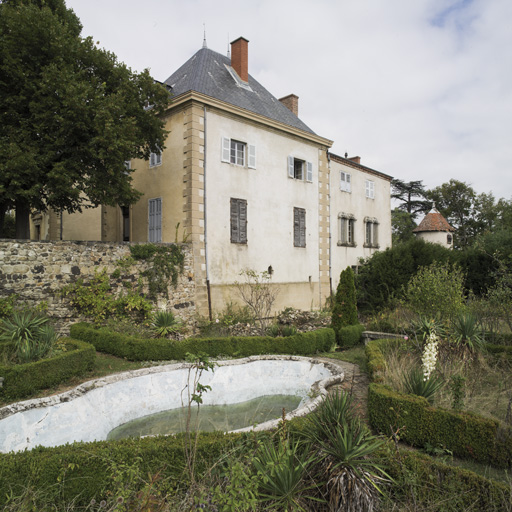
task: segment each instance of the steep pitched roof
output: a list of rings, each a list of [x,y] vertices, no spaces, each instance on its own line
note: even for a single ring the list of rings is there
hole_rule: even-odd
[[[206,48],[202,48],[164,82],[171,90],[172,94],[176,97],[189,91],[195,91],[266,117],[312,134],[315,133],[292,112],[271,94],[249,74],[248,85],[241,81],[231,66],[230,58]]]
[[[447,220],[437,211],[434,207],[424,218],[421,222],[412,232],[427,232],[440,231],[444,232],[449,231],[455,231],[455,229],[448,224]]]

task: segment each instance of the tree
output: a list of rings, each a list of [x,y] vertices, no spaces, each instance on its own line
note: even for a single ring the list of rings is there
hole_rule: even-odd
[[[341,328],[346,326],[358,324],[356,297],[356,293],[354,279],[354,274],[350,266],[341,272],[335,298],[335,300],[332,312],[332,326],[336,333],[336,337],[338,338],[338,333]]]
[[[84,207],[126,205],[134,203],[141,195],[131,187],[131,170],[126,169],[124,161],[134,158],[149,159],[150,153],[163,149],[166,133],[161,115],[168,105],[170,97],[165,88],[153,80],[147,71],[137,74],[118,61],[113,54],[96,47],[91,38],[80,38],[81,24],[72,10],[66,8],[64,0],[4,0],[0,6],[0,221],[7,210],[14,207],[16,211],[16,237],[28,238],[30,209],[80,211]]]
[[[391,211],[392,235],[392,244],[395,245],[398,243],[406,242],[414,237],[413,229],[416,227],[412,214],[396,208]]]
[[[391,198],[395,199],[402,202],[397,208],[401,211],[407,212],[411,217],[413,221],[419,213],[427,212],[431,207],[431,203],[425,200],[425,195],[426,191],[422,181],[415,181],[407,182],[397,179],[393,179],[391,183],[392,191]]]

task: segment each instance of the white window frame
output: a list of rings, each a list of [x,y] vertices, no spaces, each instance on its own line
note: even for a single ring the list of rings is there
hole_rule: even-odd
[[[344,171],[340,171],[340,190],[346,192],[351,193],[351,174]]]
[[[370,199],[374,199],[375,197],[375,182],[371,180],[366,180],[365,183],[365,193],[366,197]]]
[[[222,137],[221,156],[221,161],[224,162],[241,167],[256,169],[256,146],[239,140],[225,137]],[[241,149],[243,150],[242,159],[239,159],[237,153]]]
[[[162,164],[162,153],[160,152],[156,153],[151,151],[150,155],[149,166],[151,168],[159,166]]]
[[[148,200],[148,241],[151,243],[158,243],[162,241],[162,198],[154,198]]]
[[[308,162],[304,160],[295,157],[289,154],[287,161],[288,177],[299,181],[303,181],[311,183],[313,182],[313,166],[312,162]],[[300,177],[297,175],[296,168],[297,163],[301,165]]]

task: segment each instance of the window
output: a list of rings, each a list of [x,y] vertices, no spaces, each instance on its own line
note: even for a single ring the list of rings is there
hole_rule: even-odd
[[[375,195],[375,191],[374,182],[370,180],[366,180],[365,182],[366,196],[367,198],[374,199]]]
[[[339,238],[338,245],[343,246],[349,246],[354,247],[356,246],[355,239],[355,217],[351,214],[342,213],[338,215],[339,225]]]
[[[294,247],[306,247],[306,224],[305,222],[306,210],[302,208],[294,208]]]
[[[345,192],[351,192],[351,174],[341,171],[340,172],[340,190],[344,191]]]
[[[244,167],[252,168],[256,168],[256,149],[255,145],[249,145],[243,142],[228,138],[222,137],[222,156],[221,161]]]
[[[378,241],[378,223],[376,219],[372,218],[365,218],[365,242],[364,247],[373,248],[379,248]]]
[[[162,157],[161,152],[156,153],[152,152],[150,154],[150,168],[153,167],[160,166],[162,163]]]
[[[231,198],[230,201],[230,213],[231,235],[231,243],[246,244],[247,242],[247,200]]]
[[[452,244],[453,240],[453,238],[451,234],[447,234],[447,244],[450,245]]]
[[[130,209],[129,207],[123,206],[122,208],[121,206],[122,216],[122,223],[123,241],[129,241],[130,239],[130,214],[129,216]]]
[[[162,201],[160,197],[156,199],[150,199],[148,203],[149,216],[148,223],[149,226],[148,231],[148,241],[154,243],[161,242],[161,232],[162,210]]]
[[[288,174],[289,178],[300,180],[304,180],[308,182],[313,182],[313,167],[311,162],[306,162],[302,160],[294,158],[293,156],[288,156]]]

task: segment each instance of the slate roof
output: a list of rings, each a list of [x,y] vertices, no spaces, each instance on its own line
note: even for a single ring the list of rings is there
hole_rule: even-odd
[[[202,48],[164,82],[171,90],[172,94],[176,97],[189,91],[195,91],[266,117],[312,134],[315,133],[292,112],[271,94],[249,74],[248,87],[244,85],[231,67],[230,58],[207,48]]]
[[[424,218],[421,222],[412,232],[428,232],[439,231],[443,232],[450,231],[455,231],[455,229],[449,225],[447,221],[436,209],[432,209]]]

